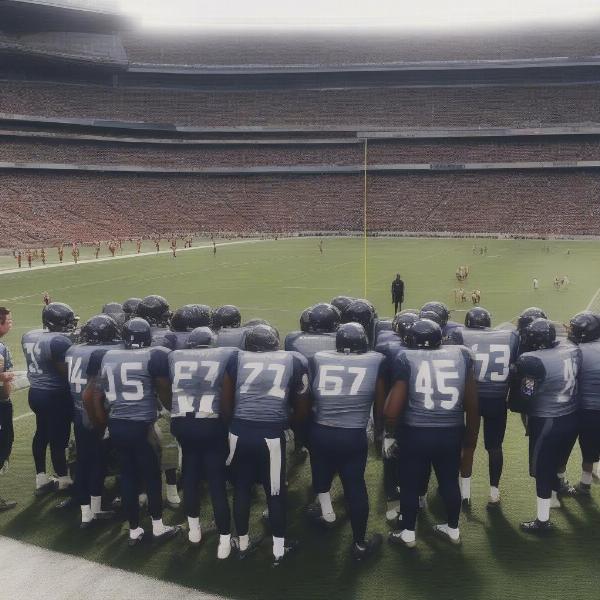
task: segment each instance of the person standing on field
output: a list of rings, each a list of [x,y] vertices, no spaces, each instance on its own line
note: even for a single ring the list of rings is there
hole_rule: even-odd
[[[397,274],[395,279],[392,282],[391,286],[392,302],[395,308],[395,315],[401,310],[401,306],[404,300],[404,283],[401,278],[400,274]]]
[[[13,364],[9,348],[0,341],[0,474],[6,470],[11,452],[14,439],[13,422],[13,407],[10,398],[11,387],[14,376],[12,370]],[[0,307],[0,339],[9,332],[12,326],[12,319],[10,310],[4,307]],[[0,497],[0,512],[13,508],[18,504],[14,501],[6,500]]]

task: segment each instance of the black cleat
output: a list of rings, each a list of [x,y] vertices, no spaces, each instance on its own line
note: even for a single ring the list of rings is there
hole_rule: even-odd
[[[255,538],[250,538],[248,546],[245,550],[241,550],[239,544],[239,538],[234,536],[231,540],[232,546],[237,552],[238,559],[242,560],[246,558],[251,554],[256,551],[264,539],[264,536],[260,536]]]
[[[591,496],[591,484],[585,484],[579,481],[574,487],[574,496],[588,498]]]
[[[106,520],[110,520],[114,518],[116,513],[112,510],[104,510],[94,513],[94,520],[100,520],[98,521]]]
[[[153,534],[152,538],[155,543],[160,543],[171,539],[177,536],[182,529],[182,525],[176,525],[170,527],[162,533],[158,535]]]
[[[536,519],[532,521],[520,522],[520,529],[525,532],[535,534],[548,532],[552,530],[554,526],[550,521],[541,521],[536,518]]]
[[[6,500],[2,498],[0,498],[0,512],[3,512],[11,509],[15,507],[16,507],[17,503],[16,501],[8,500]]]
[[[70,508],[76,505],[74,498],[71,495],[61,501],[55,505],[55,508],[61,510]]]
[[[353,543],[351,547],[351,555],[354,560],[361,561],[369,558],[378,552],[382,544],[382,534],[377,533],[368,538],[366,538],[363,544]]]
[[[467,513],[471,512],[471,502],[470,498],[463,498],[461,501],[461,509],[462,511]]]
[[[388,535],[388,542],[392,545],[404,547],[413,549],[416,545],[416,539],[408,542],[403,539],[401,535],[402,531],[391,531]]]
[[[561,480],[559,490],[558,488],[557,495],[558,497],[573,496],[577,495],[577,491],[575,487],[571,485],[569,481],[565,479],[566,480]]]
[[[272,566],[277,567],[291,554],[296,551],[299,545],[299,540],[287,539],[286,538],[284,548],[284,555],[277,557],[274,556]]]
[[[129,547],[134,547],[141,544],[145,539],[145,537],[146,533],[144,531],[141,535],[136,538],[133,538],[129,537],[128,542]]]
[[[56,480],[51,480],[46,483],[40,486],[35,488],[34,494],[36,497],[40,497],[52,492],[56,491],[58,484]]]

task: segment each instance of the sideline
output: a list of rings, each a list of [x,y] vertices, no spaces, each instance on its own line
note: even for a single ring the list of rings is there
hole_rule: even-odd
[[[585,310],[591,310],[594,305],[599,297],[600,295],[600,288],[598,288],[594,295],[588,304]]]
[[[37,265],[30,268],[28,267],[15,268],[0,270],[0,275],[19,273],[24,273],[39,270],[62,267],[75,267],[82,264],[99,263],[103,262],[149,256],[153,256],[165,254],[173,254],[169,248],[168,250],[152,251],[126,254],[113,257],[112,256],[99,258],[97,259],[93,258],[80,260],[76,263],[72,262],[54,263],[43,265]],[[249,239],[236,241],[216,243],[216,247],[264,242],[275,241],[274,239]],[[197,246],[190,248],[178,248],[176,253],[214,248],[211,243],[207,245]],[[293,238],[280,238],[283,239],[295,239]]]
[[[7,576],[2,577],[2,597],[17,600],[94,600],[148,600],[158,598],[176,598],[180,600],[224,600],[225,597],[206,593],[190,588],[101,564],[77,557],[49,550],[5,537],[0,537],[0,561],[3,573]]]

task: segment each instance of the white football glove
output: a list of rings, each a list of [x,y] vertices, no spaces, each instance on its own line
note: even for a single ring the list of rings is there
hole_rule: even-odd
[[[389,435],[385,435],[383,439],[382,452],[383,457],[387,459],[394,457],[396,452],[397,446],[397,442],[395,438]]]

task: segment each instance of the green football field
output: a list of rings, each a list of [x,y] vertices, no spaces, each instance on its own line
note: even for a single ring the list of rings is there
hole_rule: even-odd
[[[433,483],[429,493],[429,508],[419,516],[417,549],[412,552],[385,546],[380,556],[365,564],[355,564],[347,554],[351,537],[349,522],[343,519],[335,530],[325,533],[310,528],[300,509],[309,499],[309,469],[306,463],[289,473],[289,535],[302,541],[298,553],[276,571],[270,567],[270,543],[265,542],[257,553],[243,562],[215,560],[217,536],[209,533],[199,547],[189,547],[185,535],[156,549],[150,544],[129,550],[122,522],[100,524],[95,530],[83,532],[78,528],[79,510],[55,510],[57,497],[34,499],[34,471],[30,447],[34,421],[30,415],[25,391],[14,395],[16,439],[8,475],[0,478],[0,495],[19,500],[18,509],[0,514],[0,534],[232,598],[440,598],[598,598],[596,563],[600,515],[596,488],[590,501],[565,500],[563,509],[552,511],[557,530],[543,539],[523,535],[518,528],[519,521],[535,515],[535,493],[532,480],[528,477],[526,439],[518,416],[510,416],[505,447],[505,472],[501,483],[502,511],[487,512],[487,458],[480,442],[473,478],[473,510],[461,520],[462,546],[452,547],[432,535],[430,526],[444,517]],[[15,326],[7,338],[19,370],[25,366],[18,341],[23,332],[40,325],[42,291],[48,290],[53,300],[68,302],[84,320],[99,311],[103,303],[153,293],[164,295],[173,308],[185,303],[237,304],[245,320],[255,317],[267,318],[284,334],[296,327],[301,309],[339,294],[365,295],[363,241],[355,238],[324,238],[322,255],[316,238],[260,241],[218,246],[216,256],[209,247],[180,253],[175,260],[167,253],[14,273],[0,273],[0,304],[12,308]],[[524,308],[535,304],[544,308],[553,320],[561,321],[593,304],[600,285],[600,242],[587,241],[398,239],[370,238],[367,259],[367,295],[383,318],[391,313],[389,285],[397,271],[406,283],[406,308],[417,307],[427,300],[438,299],[449,303],[455,320],[462,320],[469,305],[454,303],[453,290],[459,286],[454,274],[458,264],[472,268],[464,290],[481,289],[483,305],[492,312],[495,324],[513,319]],[[367,473],[371,505],[370,530],[386,533],[380,463],[373,455]],[[258,533],[264,529],[259,517],[264,503],[261,491],[256,497],[251,530]],[[578,480],[580,456],[576,447],[569,465],[570,479]],[[338,516],[344,516],[342,490],[337,482],[333,493]],[[184,512],[165,509],[165,522],[185,522]],[[554,290],[553,278],[567,275],[570,281],[567,289]],[[473,255],[472,245],[487,246],[487,256]],[[14,258],[0,260],[0,268],[14,268]],[[210,519],[210,508],[203,495],[202,515]],[[107,481],[107,499],[114,495],[112,479]],[[532,277],[539,279],[540,289],[533,290]]]

